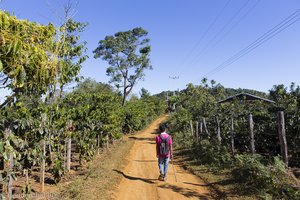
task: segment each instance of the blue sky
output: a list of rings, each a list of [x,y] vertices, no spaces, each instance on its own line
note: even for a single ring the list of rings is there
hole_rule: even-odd
[[[88,42],[88,54],[90,58],[84,63],[81,75],[85,77],[89,77],[105,83],[109,80],[105,73],[107,63],[98,59],[94,59],[92,52],[97,46],[99,40],[103,39],[107,35],[112,35],[116,32],[129,30],[135,27],[142,27],[148,31],[152,49],[151,55],[152,71],[146,71],[145,80],[138,83],[133,92],[137,94],[142,87],[146,88],[153,94],[166,90],[184,89],[187,83],[200,84],[202,77],[221,64],[236,53],[250,44],[294,12],[300,8],[300,0],[174,0],[154,0],[150,1],[142,0],[79,0],[75,20],[90,23],[81,38]],[[288,86],[292,81],[299,85],[300,65],[300,20],[274,37],[224,69],[208,77],[217,81],[226,87],[254,89],[267,92],[274,84],[284,84]],[[65,0],[4,0],[0,5],[1,9],[12,12],[19,18],[45,24],[52,22],[59,24],[58,16],[62,14],[62,7]],[[169,76],[179,76],[179,80],[170,79]]]

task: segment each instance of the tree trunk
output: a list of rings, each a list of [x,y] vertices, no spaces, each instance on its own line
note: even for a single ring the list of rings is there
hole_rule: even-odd
[[[199,137],[199,123],[200,122],[196,121],[196,126],[195,135],[197,141]]]
[[[29,180],[28,173],[28,169],[26,169],[25,172],[25,182],[27,188],[29,185]]]
[[[48,141],[49,154],[50,162],[52,165],[53,157],[51,143],[52,135],[52,131],[50,131]],[[53,114],[51,114],[50,119],[50,125],[52,125],[52,120]]]
[[[50,163],[52,163],[53,157],[51,143],[51,135],[49,135],[49,140],[48,144],[49,152]]]
[[[125,104],[127,93],[127,80],[126,80],[128,73],[128,69],[126,72],[126,77],[122,77],[124,78],[124,86],[123,93],[122,106],[126,105]]]
[[[65,85],[61,84],[60,89],[60,93],[59,94],[60,100],[62,98],[63,90],[63,86]]]
[[[67,166],[66,166],[68,171],[70,171],[71,161],[71,138],[68,138],[67,141]]]
[[[44,138],[42,141],[42,156],[41,171],[41,175],[40,179],[41,187],[41,193],[45,192],[44,191],[44,187],[45,173],[45,164],[46,148],[46,143]]]
[[[67,149],[66,155],[67,153],[66,157],[67,155],[66,163],[66,167],[67,171],[70,171],[71,161],[71,131],[73,131],[73,124],[72,120],[69,120],[68,123],[67,131],[68,130],[67,146],[66,151]]]
[[[47,136],[43,135],[42,144],[41,142],[42,148],[42,154],[41,171],[40,178],[41,188],[41,192],[44,192],[44,188],[45,172],[45,165],[46,149],[46,137]],[[47,117],[46,113],[43,113],[41,116],[41,125],[42,127],[46,125]]]
[[[281,155],[284,163],[288,166],[288,155],[287,144],[286,137],[285,124],[284,113],[283,111],[279,111],[278,114],[278,130],[280,143]]]
[[[25,186],[26,190],[24,192],[23,190],[23,195],[25,192],[25,196],[26,195],[30,193],[29,188],[29,182],[28,169],[24,169],[25,181]]]
[[[122,106],[125,106],[126,96],[126,90],[124,88],[124,92],[122,102]]]
[[[9,152],[9,161],[4,164],[4,170],[8,171],[8,175],[7,173],[8,179],[8,183],[7,187],[3,186],[4,191],[6,191],[6,198],[10,200],[12,199],[12,193],[13,179],[12,175],[13,165],[13,153],[11,152]],[[9,138],[12,134],[12,132],[10,128],[6,128],[4,132],[5,132],[5,140],[9,139]]]

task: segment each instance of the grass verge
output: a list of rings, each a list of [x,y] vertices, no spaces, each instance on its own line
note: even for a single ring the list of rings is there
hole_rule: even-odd
[[[111,199],[111,195],[115,186],[121,181],[122,175],[121,175],[112,169],[117,169],[122,170],[126,164],[125,159],[124,159],[130,150],[133,144],[133,141],[131,141],[125,136],[123,140],[118,142],[108,150],[96,156],[93,161],[89,162],[86,167],[82,174],[73,181],[60,186],[60,191],[57,199],[66,199],[64,200],[73,199],[87,199],[92,200],[107,199]]]
[[[236,190],[238,182],[232,178],[230,169],[223,169],[207,166],[197,162],[194,158],[193,152],[188,148],[181,147],[177,146],[175,150],[176,154],[174,155],[177,157],[176,162],[181,165],[185,169],[189,171],[200,178],[208,185],[212,195],[214,199],[220,199],[236,200],[238,199],[251,200],[258,199],[254,196],[244,195],[240,193],[240,192]]]

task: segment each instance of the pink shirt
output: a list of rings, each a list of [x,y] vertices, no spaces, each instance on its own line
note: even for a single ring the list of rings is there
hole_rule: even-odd
[[[160,142],[161,144],[162,140],[158,134],[156,137],[156,148],[158,156],[161,157],[165,158],[166,157],[170,157],[170,151],[169,154],[165,155],[160,155],[159,150]],[[164,132],[160,134],[163,138],[167,138],[169,135],[166,133]],[[168,141],[169,147],[170,145],[170,149],[171,151],[172,139],[170,135],[170,139]]]

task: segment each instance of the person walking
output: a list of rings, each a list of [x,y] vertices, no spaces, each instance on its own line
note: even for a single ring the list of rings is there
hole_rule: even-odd
[[[172,151],[173,153],[172,144],[172,140],[171,136],[167,133],[168,131],[168,127],[164,124],[160,126],[160,134],[156,136],[156,155],[158,159],[158,165],[160,174],[158,179],[162,181],[166,181],[167,179],[168,163],[169,165],[170,157],[172,160]]]

